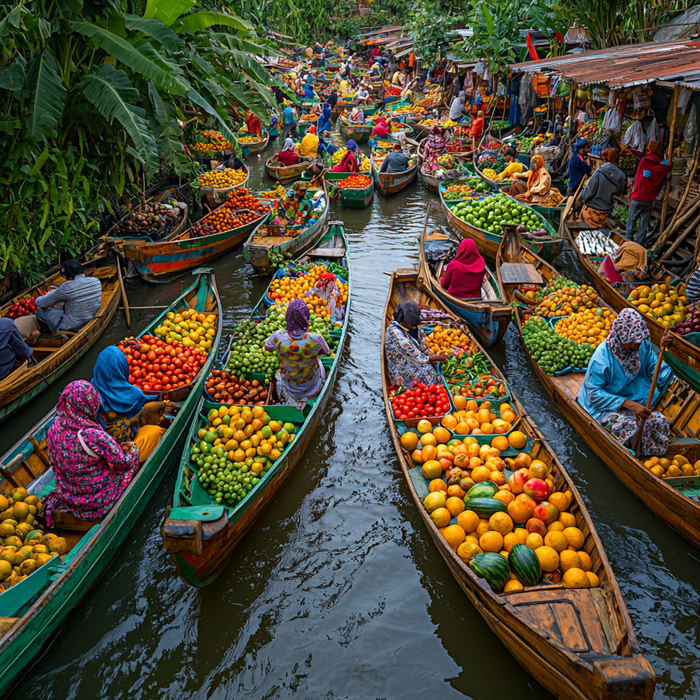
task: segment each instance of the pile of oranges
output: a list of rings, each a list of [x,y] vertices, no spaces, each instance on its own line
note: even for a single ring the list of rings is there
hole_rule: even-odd
[[[232,150],[233,146],[228,140],[224,139],[220,132],[216,131],[204,131],[202,135],[206,141],[194,143],[190,146],[191,150],[202,153],[213,153]]]
[[[489,401],[482,402],[481,406],[474,400],[467,401],[464,396],[454,396],[453,398],[457,411],[444,417],[441,424],[457,435],[504,435],[512,430],[513,424],[517,419],[517,415],[509,403],[501,404],[496,414],[492,409]]]
[[[565,315],[574,314],[578,312],[583,308],[595,309],[598,302],[598,296],[595,289],[586,285],[580,287],[566,286],[548,294],[545,298],[533,311],[534,314],[548,318]]]
[[[372,179],[366,175],[358,174],[354,174],[343,180],[339,181],[337,185],[339,189],[344,189],[348,188],[353,189],[365,189],[372,183]]]
[[[426,338],[427,345],[434,354],[452,354],[454,347],[465,349],[472,347],[470,341],[467,335],[459,328],[450,328],[438,325],[434,329]]]
[[[248,209],[252,210],[263,211],[270,208],[268,206],[259,201],[259,199],[249,193],[251,192],[246,188],[239,188],[226,194],[226,205],[234,209]]]
[[[555,325],[555,332],[572,340],[578,344],[587,343],[595,347],[599,345],[605,340],[617,315],[608,308],[599,308],[594,310],[589,309],[561,319]]]
[[[315,286],[320,276],[328,271],[327,265],[317,265],[301,276],[294,278],[286,276],[273,279],[268,295],[275,303],[283,305],[287,304],[294,299],[302,299],[310,310],[323,318],[331,318],[327,310],[325,300],[315,295],[307,297],[306,293]],[[342,303],[346,303],[348,298],[348,286],[336,278],[336,282],[341,296]]]

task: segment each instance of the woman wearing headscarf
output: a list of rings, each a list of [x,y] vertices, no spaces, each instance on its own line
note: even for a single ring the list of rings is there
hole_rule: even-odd
[[[302,410],[308,401],[320,392],[326,377],[326,372],[320,360],[320,355],[328,355],[331,351],[322,335],[308,332],[309,320],[309,311],[305,302],[299,299],[294,299],[289,303],[286,313],[286,330],[278,330],[267,339],[264,346],[265,352],[276,352],[280,362],[280,369],[276,376],[276,386],[282,403],[289,404]]]
[[[340,321],[343,319],[344,311],[341,293],[338,287],[336,275],[328,272],[321,275],[312,288],[306,292],[305,297],[311,297],[316,296],[324,300],[326,309],[333,322]]]
[[[644,247],[632,241],[625,241],[616,252],[614,259],[609,255],[602,260],[597,273],[612,285],[621,284],[635,285],[648,278],[647,268],[648,260],[648,252]]]
[[[421,314],[418,305],[413,302],[408,301],[398,304],[394,312],[393,319],[386,331],[385,340],[385,353],[388,373],[393,386],[408,386],[415,380],[427,385],[441,382],[434,365],[447,359],[447,355],[433,355],[427,345],[424,334],[420,326]]]
[[[371,138],[389,138],[389,133],[387,123],[385,117],[380,116],[377,120],[375,125],[371,134]]]
[[[323,110],[317,121],[317,133],[320,137],[324,131],[331,131],[331,114],[332,110],[330,104],[326,104],[323,106]]]
[[[319,140],[316,134],[316,127],[312,126],[308,130],[301,142],[299,150],[299,156],[304,157],[318,157],[318,148]]]
[[[252,112],[246,108],[245,114],[246,114],[245,124],[246,122],[246,127],[249,133],[256,136],[260,136],[262,131],[262,123],[260,119]]]
[[[470,239],[463,239],[460,243],[457,254],[453,260],[448,263],[444,275],[441,280],[441,285],[449,294],[460,299],[480,299],[482,295],[481,288],[485,275],[486,264],[483,258],[479,253],[475,242]]]
[[[160,421],[142,420],[147,412],[146,407],[153,410],[153,404],[162,404],[162,402],[147,402],[147,397],[141,389],[129,382],[129,364],[123,352],[114,346],[108,346],[98,356],[93,373],[92,384],[99,394],[101,404],[98,414],[98,421],[105,428],[109,435],[119,442],[134,441],[138,449],[141,463],[147,459],[161,440],[166,429],[159,426]]]
[[[425,160],[435,160],[440,156],[444,154],[446,149],[446,141],[443,134],[443,129],[436,124],[431,130],[424,146],[424,156]]]
[[[635,449],[640,423],[644,420],[641,448],[641,453],[646,456],[664,455],[668,447],[670,430],[668,420],[663,414],[650,411],[645,405],[650,390],[657,359],[649,339],[649,331],[640,313],[632,308],[623,309],[613,323],[607,339],[597,347],[589,363],[584,381],[577,398],[579,405],[625,446]],[[673,373],[666,363],[662,363],[652,404],[657,400],[663,389],[673,379]],[[662,337],[661,352],[665,351],[671,342],[671,335]]]
[[[581,212],[581,219],[595,228],[605,228],[607,224],[607,218],[613,207],[615,196],[623,192],[626,184],[626,177],[624,173],[616,164],[619,159],[620,153],[619,149],[607,148],[602,151],[601,156],[603,164],[594,171],[582,193],[584,205]]]
[[[131,441],[120,446],[104,429],[98,422],[98,413],[101,403],[97,390],[88,382],[80,380],[68,385],[61,394],[56,407],[56,416],[47,433],[48,450],[56,481],[56,489],[44,499],[44,512],[49,527],[54,527],[53,516],[57,509],[66,510],[76,518],[88,521],[101,519],[107,514],[128,486],[139,467],[139,451]]]
[[[359,153],[359,148],[357,144],[354,140],[351,140],[346,143],[347,150],[340,162],[331,168],[331,172],[359,172],[359,167],[357,154]]]
[[[299,158],[298,154],[294,150],[294,143],[292,138],[288,137],[284,142],[283,146],[280,152],[276,155],[276,159],[286,167],[294,165],[298,163]]]
[[[530,203],[544,203],[548,201],[550,197],[552,189],[551,177],[545,166],[544,158],[540,155],[536,155],[531,158],[529,171],[519,174],[514,175],[513,184],[505,190],[507,194],[514,197],[520,201]],[[523,182],[523,178],[527,178],[527,183]]]

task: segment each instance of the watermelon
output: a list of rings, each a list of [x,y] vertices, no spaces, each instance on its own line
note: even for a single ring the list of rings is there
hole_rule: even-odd
[[[502,554],[488,552],[476,554],[469,563],[470,567],[479,578],[483,578],[487,581],[494,591],[501,592],[510,577],[511,571],[508,561]]]
[[[541,578],[542,574],[541,566],[538,558],[533,549],[523,544],[515,544],[509,552],[508,561],[514,574],[521,583],[525,586],[533,586],[538,584]]]
[[[473,511],[482,518],[488,518],[496,512],[507,512],[507,507],[505,503],[499,500],[490,497],[488,498],[476,498],[466,501],[465,505],[467,509]]]
[[[485,481],[474,484],[469,490],[464,498],[465,504],[470,500],[474,498],[491,498],[498,491],[498,487],[493,481]]]

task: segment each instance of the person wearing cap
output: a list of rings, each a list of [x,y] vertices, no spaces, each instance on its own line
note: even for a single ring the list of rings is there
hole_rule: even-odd
[[[354,95],[354,99],[360,102],[367,104],[370,100],[370,95],[364,83],[362,83],[357,90]]]
[[[453,121],[458,122],[465,116],[467,115],[467,110],[465,103],[466,93],[462,90],[451,102],[449,114],[449,119]]]
[[[595,228],[606,228],[607,217],[613,207],[614,197],[622,193],[626,183],[626,176],[616,164],[619,160],[620,150],[612,148],[602,150],[601,158],[604,162],[591,176],[582,193],[582,197],[584,204],[581,214],[581,219]]]
[[[626,237],[640,244],[644,245],[653,207],[653,203],[663,187],[667,175],[672,166],[668,160],[662,160],[662,144],[658,141],[651,141],[647,147],[646,155],[641,159],[638,165],[633,190],[630,196],[626,232]],[[639,228],[635,236],[638,222]]]
[[[575,151],[569,161],[568,168],[568,178],[569,178],[567,195],[574,195],[583,179],[591,173],[592,169],[586,158],[590,150],[590,145],[587,139],[578,139],[575,144],[574,149]]]
[[[496,182],[509,181],[516,175],[522,173],[525,169],[524,164],[517,160],[515,149],[510,148],[504,153],[504,158],[507,164],[504,170],[496,175],[494,179]]]

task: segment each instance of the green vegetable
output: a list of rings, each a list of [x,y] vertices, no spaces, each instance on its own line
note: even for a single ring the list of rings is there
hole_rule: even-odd
[[[489,373],[490,367],[489,363],[486,357],[483,353],[479,352],[472,355],[465,353],[460,357],[452,356],[446,361],[442,363],[440,369],[445,379],[452,379],[457,377],[473,379],[483,374]]]
[[[569,367],[579,370],[585,370],[595,349],[589,343],[583,343],[579,345],[574,341],[557,334],[542,317],[532,316],[523,328],[523,341],[528,352],[546,374],[551,376],[557,372]]]

